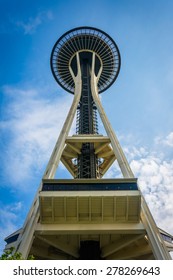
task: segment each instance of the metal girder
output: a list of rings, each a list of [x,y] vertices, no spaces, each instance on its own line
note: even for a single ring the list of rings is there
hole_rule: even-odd
[[[106,158],[111,156],[115,154],[114,153],[113,150],[109,150],[111,151],[107,151],[102,153],[98,153],[99,158],[105,158],[106,156]]]
[[[57,254],[56,249],[52,250],[48,247],[50,247],[47,243],[43,243],[43,242],[40,244],[39,245],[40,241],[41,240],[37,239],[37,244],[33,243],[33,245],[31,251],[31,255],[37,256],[36,257],[36,259],[51,260],[66,260],[68,259],[68,255],[62,252],[62,253]],[[43,246],[46,245],[48,246]]]
[[[68,143],[74,143],[78,142],[79,144],[79,142],[84,143],[110,143],[110,139],[106,136],[99,135],[87,134],[82,135],[81,133],[81,135],[77,135],[69,136],[67,137],[65,142]]]
[[[72,234],[145,234],[146,232],[144,227],[142,223],[140,222],[138,223],[120,223],[112,224],[114,223],[96,224],[91,224],[87,223],[77,224],[76,223],[70,224],[44,224],[38,223],[35,229],[36,233],[36,234],[43,235]]]
[[[75,177],[75,172],[76,174],[75,170],[76,172],[76,167],[73,163],[72,160],[69,159],[63,156],[61,157],[61,161],[67,169],[71,174],[73,177],[74,179]]]
[[[109,157],[109,158],[104,160],[100,165],[99,168],[100,166],[100,170],[101,178],[103,176],[114,162],[116,159],[116,157],[114,156],[113,156]]]
[[[127,246],[127,249],[123,248],[122,251],[117,252],[112,254],[113,255],[109,255],[109,260],[119,259],[120,260],[124,260],[137,259],[142,256],[144,256],[150,254],[151,254],[151,248],[149,244],[144,244],[146,245],[140,245],[135,247],[129,248]],[[107,259],[106,257],[105,259]]]
[[[118,240],[115,241],[117,242],[112,242],[109,244],[101,248],[102,254],[101,253],[102,258],[105,258],[114,253],[133,243],[135,241],[144,237],[144,234],[136,234],[134,235],[124,235]]]
[[[71,144],[68,142],[68,147],[72,149],[72,150],[78,154],[81,154],[81,150],[77,147],[76,146]],[[67,143],[67,142],[66,141],[66,143]]]
[[[96,149],[95,150],[96,155],[97,154],[103,150],[103,149],[109,145],[107,144],[111,142],[105,143],[100,143],[99,141],[99,147],[98,145]]]
[[[91,74],[91,90],[93,98],[99,112],[101,120],[102,120],[104,127],[109,138],[110,139],[113,150],[116,157],[122,173],[124,177],[129,178],[130,178],[134,177],[133,173],[129,165],[121,147],[115,134],[105,113],[99,98],[98,94],[98,90],[97,86],[101,73],[101,71],[100,70],[98,76],[95,75],[95,70],[94,72],[95,66],[95,53],[93,53],[92,65]]]
[[[76,153],[71,152],[73,151],[68,151],[64,150],[63,152],[63,156],[68,158],[72,158],[72,159],[76,157]]]
[[[37,238],[50,245],[54,247],[55,248],[59,249],[64,252],[68,254],[69,255],[74,256],[72,257],[77,258],[79,257],[78,248],[73,245],[74,244],[69,244],[64,242],[61,240],[59,241],[56,237],[50,236],[43,236],[37,235]]]
[[[102,159],[101,164],[100,162],[98,166],[99,168],[99,176],[102,177],[110,167],[112,165],[116,158],[113,150],[111,146],[110,147],[110,142],[109,138],[101,135],[74,135],[71,137],[67,137],[66,141],[66,145],[63,151],[61,159],[62,162],[66,167],[73,177],[76,177],[77,167],[76,163],[75,164],[74,160],[77,161],[78,156],[81,154],[82,146],[83,143],[93,143],[94,145],[94,154],[97,155],[98,159]]]

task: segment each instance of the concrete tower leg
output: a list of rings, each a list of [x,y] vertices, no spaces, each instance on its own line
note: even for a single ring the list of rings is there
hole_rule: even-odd
[[[96,76],[94,71],[95,67],[95,53],[93,53],[92,65],[91,76],[91,89],[93,97],[101,118],[106,131],[111,141],[112,146],[114,151],[119,165],[123,175],[126,178],[134,178],[134,177],[133,173],[125,156],[118,140],[115,133],[112,128],[110,123],[105,113],[99,98],[98,89],[98,84],[99,78],[101,74],[101,67],[97,76]],[[152,248],[153,253],[156,259],[162,260],[167,259],[171,259],[171,257],[161,237],[158,229],[149,209],[145,200],[141,192],[141,220],[145,227],[147,232],[148,240]]]
[[[75,89],[74,98],[70,109],[66,119],[62,130],[56,143],[49,161],[44,174],[43,179],[53,179],[59,163],[61,158],[62,152],[64,148],[66,139],[68,135],[70,129],[80,100],[81,94],[81,71],[79,54],[76,52],[77,62],[77,75],[75,76],[70,66],[69,65],[69,70],[73,78],[75,85]],[[34,201],[27,217],[21,233],[16,243],[16,250],[22,253],[23,258],[27,259],[34,237],[34,232],[39,219],[39,193],[42,188],[42,182],[41,182],[35,197]]]

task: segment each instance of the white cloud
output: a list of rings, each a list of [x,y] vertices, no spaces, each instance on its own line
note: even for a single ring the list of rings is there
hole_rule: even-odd
[[[68,94],[63,96],[59,101],[58,97],[53,100],[43,97],[38,90],[23,90],[15,88],[5,87],[4,90],[6,95],[11,96],[11,101],[5,111],[6,115],[5,120],[1,122],[2,133],[9,136],[4,141],[5,151],[3,163],[4,163],[4,173],[9,182],[20,189],[24,181],[28,180],[36,174],[40,173],[45,164],[47,163],[54,145],[59,135],[62,126],[71,104],[71,99]],[[23,190],[25,190],[25,186],[23,186]],[[6,140],[8,140],[6,144]]]
[[[173,132],[171,132],[166,138],[164,143],[169,146],[172,147],[173,147]]]
[[[148,156],[148,152],[146,148],[144,147],[138,147],[138,148],[132,145],[133,146],[128,146],[130,145],[123,147],[123,150],[125,154],[126,154],[129,161],[135,158],[139,158]]]
[[[27,21],[21,21],[23,20],[17,21],[15,22],[16,26],[20,27],[24,32],[24,34],[31,34],[35,32],[38,26],[39,26],[43,23],[48,20],[52,20],[53,19],[53,15],[52,11],[43,11],[38,14],[38,15],[34,17],[30,17]]]
[[[165,137],[158,137],[155,139],[155,143],[158,145],[162,145],[170,147],[173,147],[173,132],[171,132]]]
[[[169,232],[173,235],[173,175],[173,159],[169,159],[171,158],[166,155],[171,153],[171,145],[167,146],[167,149],[164,149],[162,145],[155,146],[155,150],[152,146],[151,149],[144,147],[134,147],[132,143],[126,143],[125,147],[123,148],[135,177],[139,178],[138,179],[139,186],[145,198],[153,216],[158,226]],[[113,165],[105,176],[106,177],[120,177],[117,171],[119,169]],[[168,139],[170,144],[172,137],[172,132],[167,136],[162,139]]]
[[[172,205],[173,197],[173,160],[161,160],[159,156],[157,157],[151,153],[151,155],[149,155],[145,158],[138,159],[138,160],[135,159],[131,161],[131,167],[134,173],[139,179],[139,185],[149,206],[152,213],[159,227],[163,227],[163,229],[168,230],[173,234],[173,223],[169,222],[173,220],[173,203]]]

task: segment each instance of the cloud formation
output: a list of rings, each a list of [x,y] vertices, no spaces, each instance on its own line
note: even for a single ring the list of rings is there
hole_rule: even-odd
[[[57,139],[71,103],[69,95],[65,95],[61,98],[61,103],[58,97],[53,101],[42,96],[39,90],[31,89],[21,89],[9,87],[5,87],[4,90],[5,94],[8,95],[11,101],[4,112],[5,114],[5,120],[1,122],[1,129],[4,135],[8,135],[9,142],[5,143],[5,136],[3,144],[5,148],[3,159],[8,158],[8,162],[2,159],[3,163],[4,173],[9,182],[19,188],[21,187],[23,181],[26,181],[39,174],[47,162],[51,154],[54,145]]]
[[[50,11],[44,11],[37,13],[39,14],[34,17],[31,17],[27,20],[24,21],[20,20],[16,21],[15,24],[17,27],[21,28],[24,32],[24,34],[29,34],[29,35],[34,33],[38,27],[39,26],[48,20],[52,20],[53,19],[53,15],[52,11],[48,10]]]
[[[161,145],[159,144],[166,146],[173,147],[173,132],[170,132],[165,138],[163,137],[157,137],[155,141],[157,145]]]
[[[173,203],[172,205],[173,197],[173,160],[160,160],[160,158],[155,156],[151,154],[144,158],[136,160],[135,159],[131,161],[131,167],[136,176],[139,178],[139,185],[149,206],[154,217],[158,225],[159,226],[166,230],[170,230],[173,234],[173,222],[171,225],[170,222],[173,218]]]

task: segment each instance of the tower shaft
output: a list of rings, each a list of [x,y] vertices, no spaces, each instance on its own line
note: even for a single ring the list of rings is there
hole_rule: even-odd
[[[91,90],[91,66],[88,59],[81,59],[82,87],[80,103],[78,107],[77,118],[77,134],[98,134],[97,119],[96,107],[93,101]],[[83,143],[82,146],[81,153],[78,157],[77,162],[77,178],[97,178],[98,160],[96,155],[94,151],[94,143]]]

